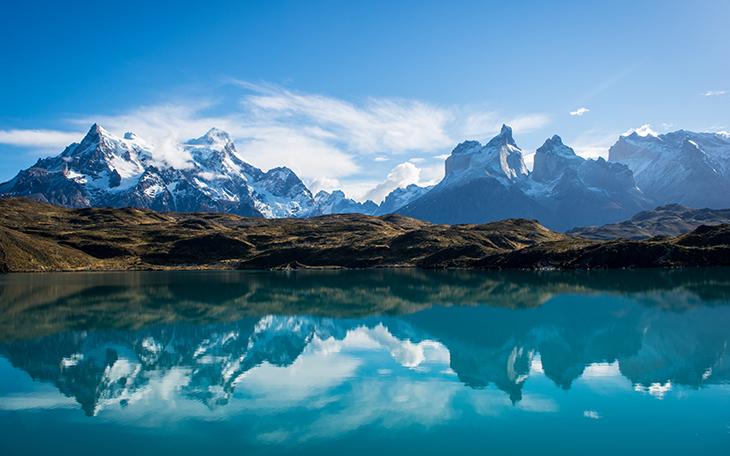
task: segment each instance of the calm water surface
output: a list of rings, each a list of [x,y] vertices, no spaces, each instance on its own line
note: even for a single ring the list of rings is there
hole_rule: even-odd
[[[0,454],[140,455],[151,454],[421,454],[730,454],[730,270],[706,270],[570,273],[492,273],[400,271],[302,272],[207,272],[9,275],[0,277]]]

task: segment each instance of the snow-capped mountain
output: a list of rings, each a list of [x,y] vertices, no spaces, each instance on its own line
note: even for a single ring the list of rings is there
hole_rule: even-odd
[[[154,159],[152,148],[134,134],[128,133],[122,138],[116,137],[98,125],[93,125],[80,143],[70,145],[58,156],[39,160],[34,166],[21,172],[10,181],[0,185],[0,194],[19,196],[31,196],[56,204],[73,207],[105,206],[118,207],[131,206],[166,211],[207,211],[228,212],[248,216],[282,217],[303,215],[311,210],[313,203],[312,195],[295,173],[287,168],[277,168],[265,172],[243,161],[237,154],[231,138],[224,132],[214,128],[201,137],[182,144],[182,149],[190,155],[190,160],[185,167],[172,167]]]
[[[375,214],[379,207],[372,200],[361,203],[349,198],[340,190],[331,192],[320,191],[315,197],[296,174],[289,168],[277,167],[265,172],[245,162],[238,156],[233,141],[226,132],[213,128],[204,135],[181,144],[182,152],[191,157],[185,166],[174,167],[155,159],[153,147],[133,133],[127,133],[120,139],[95,123],[80,143],[71,144],[58,156],[42,159],[7,182],[0,184],[0,195],[29,196],[48,202],[69,207],[135,207],[166,211],[203,211],[226,212],[247,216],[274,218],[283,217],[301,217],[345,213]],[[388,213],[398,208],[419,192],[410,191],[401,195],[398,189],[393,192],[397,197],[389,196]]]
[[[433,186],[421,187],[415,184],[411,184],[405,187],[401,187],[397,188],[388,194],[373,215],[384,215],[392,213],[428,192],[433,188]]]
[[[514,141],[510,127],[504,125],[499,134],[483,146],[479,142],[469,141],[459,144],[447,159],[444,179],[432,189],[395,212],[439,223],[480,223],[514,217],[538,219],[547,226],[558,229],[566,229],[581,223],[594,224],[606,220],[616,220],[628,217],[651,205],[636,186],[631,171],[627,166],[602,160],[587,160],[580,157],[557,136],[550,138],[536,151],[534,169],[531,174],[524,163],[521,150]]]
[[[528,170],[523,160],[521,150],[516,144],[512,136],[512,129],[504,124],[499,134],[493,138],[483,147],[478,141],[466,141],[458,145],[447,159],[445,166],[445,177],[443,182],[452,185],[462,181],[482,178],[486,176],[493,178],[504,184],[518,180],[528,175]]]
[[[330,214],[338,214],[359,213],[369,215],[373,215],[378,209],[378,205],[371,200],[361,203],[346,197],[344,193],[340,190],[329,192],[322,190],[315,195],[313,208],[307,215],[314,216]]]
[[[601,225],[628,218],[641,211],[661,205],[677,203],[692,207],[730,208],[730,135],[722,133],[698,133],[682,130],[661,135],[643,130],[624,135],[611,147],[608,160],[587,160],[579,156],[556,135],[548,139],[535,153],[533,172],[528,170],[509,126],[503,126],[499,134],[483,145],[476,141],[466,141],[456,146],[445,162],[445,178],[434,187],[409,186],[393,190],[379,205],[371,201],[361,202],[349,198],[340,190],[319,192],[314,196],[294,172],[286,167],[277,167],[266,172],[240,159],[230,135],[214,127],[204,135],[181,144],[180,148],[187,161],[184,166],[172,166],[156,158],[154,147],[132,133],[117,137],[95,124],[80,143],[71,144],[58,156],[43,159],[0,186],[0,195],[27,196],[69,207],[137,207],[165,211],[212,211],[259,217],[302,217],[346,213],[377,215],[396,213],[438,223],[481,223],[508,218],[533,218],[553,229],[569,229],[576,226]]]
[[[698,133],[682,130],[674,132],[658,135],[648,132],[633,132],[623,136],[609,149],[609,161],[626,164],[633,172],[638,185],[646,195],[653,199],[658,205],[675,203],[697,208],[730,208],[730,137],[722,133]]]

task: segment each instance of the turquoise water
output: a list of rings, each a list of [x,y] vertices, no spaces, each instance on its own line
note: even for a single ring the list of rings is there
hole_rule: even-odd
[[[625,454],[730,454],[730,270],[697,270],[570,273],[500,273],[397,271],[301,272],[173,272],[10,275],[0,277],[0,454],[298,454]]]

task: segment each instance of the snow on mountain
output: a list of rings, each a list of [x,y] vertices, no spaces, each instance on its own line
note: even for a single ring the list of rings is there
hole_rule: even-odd
[[[358,202],[352,199],[346,198],[345,194],[340,190],[335,190],[332,193],[322,190],[315,195],[313,209],[306,215],[313,216],[332,214],[360,213],[368,215],[373,215],[378,209],[378,205],[370,200],[363,203]]]
[[[40,160],[34,166],[21,172],[9,182],[0,185],[0,193],[16,196],[31,196],[56,204],[73,207],[104,206],[118,207],[131,206],[166,211],[210,211],[229,212],[247,216],[284,217],[303,215],[311,211],[314,202],[311,193],[293,171],[286,168],[277,168],[265,172],[245,162],[238,156],[233,142],[227,133],[214,128],[201,137],[184,142],[180,148],[192,158],[186,167],[176,168],[160,163],[154,159],[153,149],[136,135],[129,133],[119,139],[98,125],[93,125],[81,142],[68,147],[58,156]]]
[[[439,223],[482,223],[507,218],[534,218],[551,228],[564,229],[581,224],[605,223],[628,217],[647,207],[648,202],[636,185],[627,166],[602,160],[586,160],[580,157],[557,136],[548,139],[535,153],[534,171],[530,173],[524,165],[522,152],[513,139],[511,129],[504,125],[499,134],[483,146],[474,140],[459,144],[446,161],[446,177],[428,192],[402,207],[398,213]]]
[[[131,132],[119,138],[95,124],[80,142],[70,145],[58,156],[42,159],[0,186],[0,195],[27,196],[69,207],[137,207],[165,211],[212,211],[259,217],[301,217],[343,213],[381,215],[395,212],[438,223],[480,223],[514,217],[537,219],[550,228],[567,229],[575,226],[602,225],[630,217],[637,212],[660,205],[677,203],[692,207],[730,208],[730,136],[725,133],[699,133],[682,130],[659,135],[646,126],[624,133],[610,149],[609,160],[587,160],[580,157],[555,134],[535,152],[533,172],[528,171],[510,127],[503,125],[499,134],[483,145],[476,141],[466,141],[456,146],[445,162],[445,177],[438,185],[425,188],[414,185],[392,191],[379,206],[370,200],[362,203],[346,197],[341,190],[312,194],[292,170],[281,166],[265,172],[241,159],[230,136],[215,127],[202,136],[179,144],[181,155],[189,160],[182,166],[173,166],[155,159],[155,148]]]
[[[396,212],[397,210],[423,195],[433,188],[433,186],[421,187],[415,184],[411,184],[405,187],[399,187],[389,193],[381,203],[374,215],[383,215]]]
[[[458,145],[447,159],[444,182],[456,182],[486,176],[494,177],[504,183],[522,178],[529,173],[523,160],[521,152],[514,141],[511,127],[503,125],[499,134],[492,139],[484,146],[475,141],[467,141]]]
[[[726,208],[730,206],[730,137],[717,133],[702,133],[681,130],[659,135],[641,135],[635,132],[621,137],[609,150],[609,161],[626,164],[633,171],[638,187],[658,204],[666,204],[677,203],[692,207]]]

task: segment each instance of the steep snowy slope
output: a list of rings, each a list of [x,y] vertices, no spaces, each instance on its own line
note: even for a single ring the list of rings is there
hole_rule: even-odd
[[[180,146],[192,159],[183,167],[173,167],[155,160],[152,148],[135,135],[128,133],[121,139],[95,124],[79,144],[72,144],[58,156],[40,160],[32,167],[21,172],[9,182],[0,185],[0,193],[15,196],[32,196],[44,201],[71,207],[128,206],[167,211],[210,211],[235,213],[240,215],[274,217],[299,216],[311,211],[314,203],[311,193],[293,171],[287,168],[277,168],[265,172],[245,162],[237,155],[234,144],[227,133],[214,128],[201,137],[186,142]]]
[[[660,135],[632,133],[621,137],[609,150],[609,161],[626,164],[633,172],[638,185],[647,196],[655,200],[657,204],[679,204],[699,208],[705,207],[718,208],[730,207],[730,137],[720,133],[698,133],[682,130]]]

